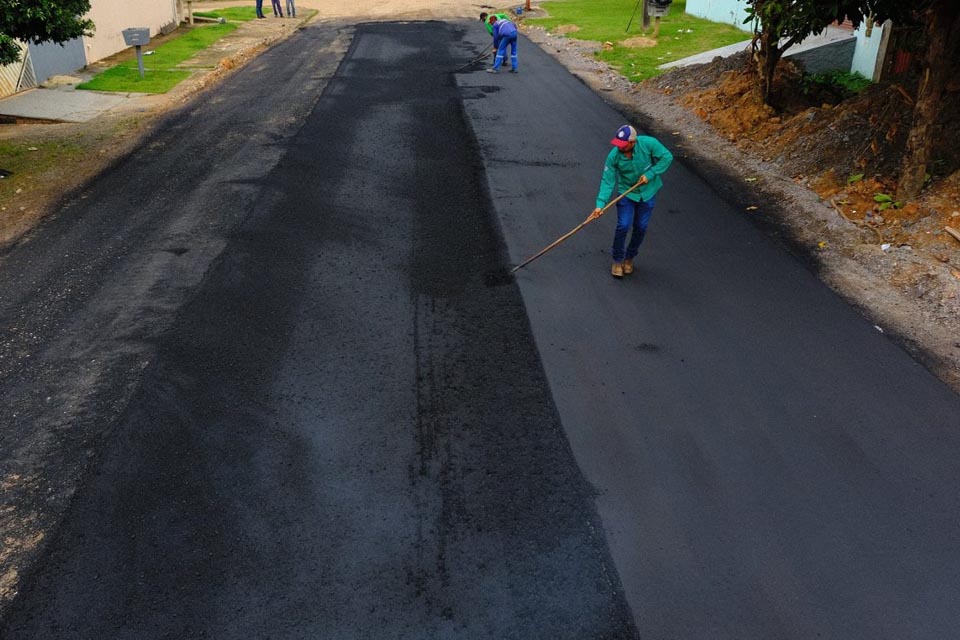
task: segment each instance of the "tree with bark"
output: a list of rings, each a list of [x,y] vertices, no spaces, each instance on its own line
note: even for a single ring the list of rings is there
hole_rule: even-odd
[[[758,90],[765,103],[771,104],[776,68],[786,50],[810,35],[821,33],[832,22],[850,20],[855,27],[867,18],[880,22],[890,19],[898,23],[918,22],[924,27],[921,60],[921,77],[915,101],[911,127],[902,159],[896,197],[900,201],[916,198],[926,182],[933,160],[933,151],[942,126],[941,111],[950,83],[960,75],[960,0],[773,0],[746,0],[749,17],[754,26],[753,57],[758,77]]]
[[[833,21],[843,22],[849,18],[856,28],[871,10],[869,0],[747,0],[747,22],[752,22],[754,33],[752,44],[753,58],[759,80],[758,88],[764,103],[771,104],[776,67],[787,49],[811,35],[822,33]]]
[[[923,188],[933,162],[933,150],[942,126],[941,109],[951,80],[955,80],[960,72],[960,2],[956,0],[925,0],[914,5],[917,9],[916,15],[924,25],[924,37],[921,76],[914,105],[912,122],[901,164],[901,168],[896,195],[897,200],[905,201],[915,198]]]
[[[91,20],[82,18],[90,9],[90,0],[3,0],[0,12],[0,65],[11,64],[20,61],[20,49],[16,41],[28,41],[37,44],[52,42],[60,44],[81,36],[93,34],[94,24]]]

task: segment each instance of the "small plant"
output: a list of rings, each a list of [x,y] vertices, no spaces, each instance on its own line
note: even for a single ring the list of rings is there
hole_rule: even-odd
[[[857,72],[832,71],[824,73],[805,75],[801,82],[804,93],[811,94],[816,93],[816,89],[823,89],[847,96],[858,94],[871,85],[872,81]]]
[[[903,202],[894,200],[889,194],[878,193],[874,197],[875,202],[879,203],[878,211],[883,211],[889,208],[899,209],[903,206]]]
[[[853,184],[863,180],[865,174],[862,173],[849,176],[847,180],[847,184]]]
[[[830,74],[827,74],[831,82],[845,89],[849,92],[854,94],[862,92],[872,84],[872,81],[858,72],[847,72],[837,71]]]

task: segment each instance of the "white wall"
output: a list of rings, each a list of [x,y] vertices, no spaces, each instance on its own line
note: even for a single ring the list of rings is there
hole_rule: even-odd
[[[752,32],[752,27],[750,23],[743,24],[747,17],[745,0],[687,0],[686,13],[718,23],[730,24],[744,31]]]
[[[880,78],[882,61],[886,52],[886,48],[892,26],[891,20],[881,24],[874,25],[870,37],[866,36],[867,29],[865,23],[860,26],[856,32],[856,46],[851,71],[858,72],[867,78],[877,82]]]
[[[123,29],[134,27],[148,27],[152,38],[160,33],[160,27],[168,23],[177,21],[175,4],[168,0],[91,0],[91,11],[86,16],[94,21],[97,30],[92,38],[83,38],[87,64],[92,63],[127,48],[121,33]]]

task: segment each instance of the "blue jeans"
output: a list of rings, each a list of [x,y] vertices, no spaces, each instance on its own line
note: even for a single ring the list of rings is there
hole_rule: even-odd
[[[263,17],[262,7],[263,1],[264,0],[256,0],[256,11],[257,17]]]
[[[647,201],[635,202],[625,197],[617,202],[617,224],[612,249],[612,257],[614,262],[621,262],[625,259],[632,259],[637,255],[639,247],[643,241],[653,210],[656,198],[651,198]],[[629,245],[624,250],[624,245],[627,234],[632,225],[633,230]]]
[[[510,60],[512,69],[516,70],[518,65],[517,54],[517,35],[512,35],[514,36],[501,38],[498,47],[493,66],[493,70],[498,70],[505,58],[507,47],[509,43],[511,49]]]

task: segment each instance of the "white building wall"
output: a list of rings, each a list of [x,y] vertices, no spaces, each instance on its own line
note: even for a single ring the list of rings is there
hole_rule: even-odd
[[[96,27],[94,36],[90,38],[84,37],[83,41],[87,64],[90,64],[127,48],[121,33],[123,29],[134,27],[149,27],[151,38],[160,33],[161,26],[177,21],[176,4],[173,0],[91,0],[91,9],[86,16],[94,21]]]
[[[752,32],[752,27],[750,23],[744,23],[748,15],[746,11],[746,0],[687,0],[686,13],[718,23],[730,24],[744,31]]]
[[[882,69],[882,62],[886,53],[886,49],[892,27],[891,20],[879,25],[874,25],[871,34],[867,37],[867,27],[862,23],[856,32],[856,46],[851,71],[859,73],[875,82],[879,80]]]

